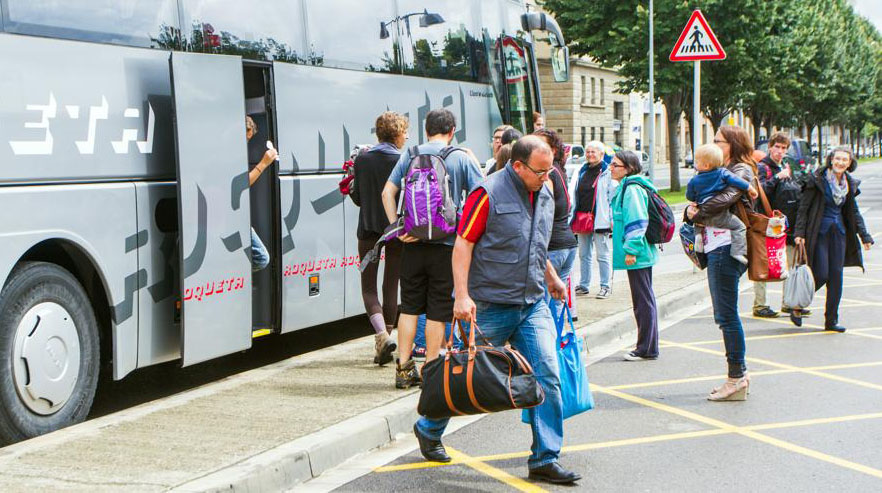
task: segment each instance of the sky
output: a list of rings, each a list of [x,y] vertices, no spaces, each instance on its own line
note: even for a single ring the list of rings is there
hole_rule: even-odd
[[[867,18],[882,32],[882,1],[878,0],[850,0],[850,2],[858,13]]]

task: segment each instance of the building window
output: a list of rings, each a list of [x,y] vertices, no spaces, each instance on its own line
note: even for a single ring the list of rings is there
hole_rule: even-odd
[[[707,144],[707,125],[705,122],[702,126],[702,144]]]
[[[593,76],[591,79],[591,104],[594,105],[596,104],[596,80]]]
[[[605,141],[605,137],[604,133],[605,129],[604,127],[600,127],[600,141],[603,142]]]
[[[585,104],[587,104],[587,77],[585,76],[581,76],[581,99],[580,103],[584,105]]]
[[[595,127],[591,127],[590,132],[590,136],[592,141],[596,140],[596,138]]]
[[[584,148],[586,145],[586,127],[581,127],[581,146]]]
[[[605,97],[604,93],[605,89],[605,83],[604,79],[600,79],[600,105],[604,105],[605,103]]]
[[[623,121],[624,119],[624,109],[623,111],[624,106],[623,102],[614,102],[614,114],[613,118],[616,120]]]

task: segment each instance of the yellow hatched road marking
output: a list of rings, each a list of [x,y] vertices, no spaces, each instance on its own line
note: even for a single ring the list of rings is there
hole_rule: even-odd
[[[879,335],[869,334],[861,332],[848,331],[845,333],[853,336],[857,336],[882,340],[882,336]]]
[[[545,492],[545,490],[520,478],[511,475],[506,472],[479,461],[469,460],[472,457],[449,447],[445,447],[452,459],[457,460],[477,471],[487,475],[514,488],[519,491],[526,492]]]
[[[669,385],[707,381],[714,381],[724,379],[725,375],[713,375],[678,379],[651,381],[649,382],[608,386],[607,388],[615,390],[622,390]],[[882,361],[874,362],[836,365],[830,365],[811,367],[804,367],[800,370],[808,370],[819,371],[858,368],[882,366]],[[750,373],[751,377],[793,373],[799,370],[783,369],[774,370],[752,371]]]
[[[882,479],[882,470],[876,469],[788,442],[754,431],[747,427],[738,427],[721,421],[684,410],[624,393],[594,385],[593,387],[597,390],[619,398],[655,409],[677,415],[753,439],[809,457],[870,475]]]
[[[746,357],[745,359],[752,362],[782,369],[787,369],[801,373],[809,374],[832,380],[843,382],[876,390],[882,390],[882,385],[879,385],[833,374],[823,373],[823,372],[775,362],[760,358],[750,357]],[[674,343],[666,340],[665,347],[677,347],[719,356],[724,356],[725,352],[716,351],[700,347],[696,347],[686,344]]]
[[[795,337],[812,336],[838,334],[831,331],[803,331],[801,332],[782,334],[759,336],[752,336],[744,338],[747,341],[751,341],[773,339],[793,338]],[[707,340],[683,343],[685,344],[694,345],[704,345],[721,344],[723,343],[722,339],[715,339],[713,340]],[[804,327],[808,327],[806,324]]]
[[[717,428],[685,432],[590,443],[563,447],[561,453],[568,453],[662,442],[721,435],[737,433],[739,430],[758,431],[779,429],[874,419],[882,419],[882,413],[872,413],[828,418],[819,418],[787,422],[780,422],[739,427],[733,426],[729,429]],[[510,453],[471,457],[461,453],[457,456],[450,454],[453,459],[450,463],[428,462],[420,462],[380,467],[373,472],[392,472],[423,469],[480,463],[529,457],[530,451],[523,451]],[[602,392],[614,395],[609,390],[616,390],[607,386]],[[600,390],[600,386],[594,385]]]

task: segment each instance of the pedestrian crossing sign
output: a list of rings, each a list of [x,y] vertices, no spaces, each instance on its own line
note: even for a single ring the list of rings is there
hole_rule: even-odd
[[[721,60],[726,58],[726,54],[707,22],[700,10],[695,10],[686,25],[669,57],[669,61],[692,61]]]

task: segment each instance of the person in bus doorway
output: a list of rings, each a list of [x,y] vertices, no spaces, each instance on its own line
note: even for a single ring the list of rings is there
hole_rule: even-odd
[[[860,182],[850,174],[857,168],[857,162],[849,147],[838,147],[827,157],[826,164],[811,175],[803,191],[797,216],[794,241],[797,246],[803,245],[814,277],[816,291],[826,284],[825,331],[845,332],[845,328],[839,324],[839,308],[843,286],[843,269],[848,266],[863,267],[863,260],[859,242],[867,251],[874,243],[873,237],[868,232],[856,201]],[[791,321],[801,327],[801,318],[791,312]]]
[[[658,260],[659,253],[657,247],[647,241],[646,234],[649,221],[649,196],[646,189],[656,190],[650,180],[641,174],[642,170],[640,159],[635,153],[628,151],[621,151],[616,153],[610,165],[613,180],[620,181],[612,200],[613,236],[613,269],[627,271],[634,315],[637,323],[638,331],[637,343],[635,349],[625,354],[624,359],[628,361],[656,360],[659,354],[657,309],[652,283],[652,268]]]
[[[251,231],[251,260],[253,272],[259,271],[267,267],[270,261],[269,252],[252,226]],[[260,177],[264,171],[278,159],[278,152],[274,147],[266,150],[260,161],[249,169],[249,187],[253,185]],[[251,117],[245,115],[246,134],[246,138],[249,142],[256,135],[258,128],[256,124]]]
[[[612,226],[610,205],[614,189],[610,172],[604,161],[605,147],[603,143],[598,141],[590,141],[586,147],[586,161],[578,172],[578,177],[574,182],[574,188],[569,195],[573,198],[573,227],[578,239],[580,267],[580,282],[575,291],[577,295],[588,295],[591,279],[592,258],[596,249],[597,260],[600,276],[600,289],[595,298],[600,299],[607,299],[611,293],[612,262],[611,249],[611,230]],[[576,216],[580,214],[593,214],[593,225],[589,225],[591,231],[578,231]]]
[[[398,239],[403,242],[400,277],[401,303],[398,330],[398,346],[399,354],[395,382],[397,389],[419,385],[421,379],[411,355],[419,315],[426,313],[426,355],[429,360],[437,357],[443,340],[445,323],[453,318],[453,279],[451,260],[455,234],[436,240],[420,241],[407,234]],[[478,161],[471,152],[457,150],[448,154],[445,160],[450,187],[450,195],[457,210],[461,210],[462,197],[475,187],[483,178]],[[454,115],[446,109],[435,109],[426,114],[425,129],[428,142],[418,146],[418,153],[439,155],[451,142],[455,134],[456,122]],[[398,221],[398,205],[396,200],[412,161],[411,151],[407,150],[401,156],[384,186],[382,193],[383,204],[389,224]]]
[[[381,195],[384,186],[395,165],[398,161],[407,138],[409,122],[405,116],[388,110],[376,119],[375,125],[378,144],[359,154],[355,159],[354,186],[350,194],[351,199],[359,208],[357,232],[359,257],[363,260],[365,255],[372,250],[390,224],[383,207]],[[396,319],[398,307],[398,286],[401,250],[402,245],[396,238],[385,243],[385,262],[382,291],[382,304],[379,298],[377,286],[378,262],[371,262],[361,273],[361,289],[364,305],[375,334],[375,350],[374,363],[382,366],[392,361],[397,344],[390,336]]]
[[[491,170],[495,170],[496,161],[496,156],[502,146],[502,136],[505,131],[514,127],[508,125],[499,125],[493,132],[491,145],[492,153],[492,157],[485,162],[484,170],[484,174],[488,174],[492,172]]]
[[[554,201],[554,222],[548,248],[548,257],[557,274],[566,284],[574,265],[577,249],[577,241],[569,225],[569,217],[571,206],[571,202],[567,185],[568,182],[564,165],[565,147],[557,133],[549,129],[539,129],[533,134],[541,138],[552,149],[554,166],[547,182],[552,189]],[[546,298],[553,315],[557,316],[562,308],[551,296]]]
[[[455,289],[454,317],[467,322],[475,322],[488,342],[500,346],[509,341],[528,361],[545,394],[543,403],[529,410],[533,441],[528,461],[529,479],[565,484],[578,481],[582,476],[562,467],[558,462],[563,439],[563,412],[556,345],[556,329],[545,299],[546,286],[554,298],[563,300],[567,291],[547,257],[547,246],[551,236],[554,213],[553,193],[545,185],[553,168],[553,152],[538,136],[529,135],[518,140],[513,147],[511,164],[488,178],[468,196],[458,230],[452,258]],[[421,417],[414,426],[421,453],[428,461],[446,462],[451,460],[440,440],[449,420]],[[502,256],[509,260],[504,263],[497,260]]]

